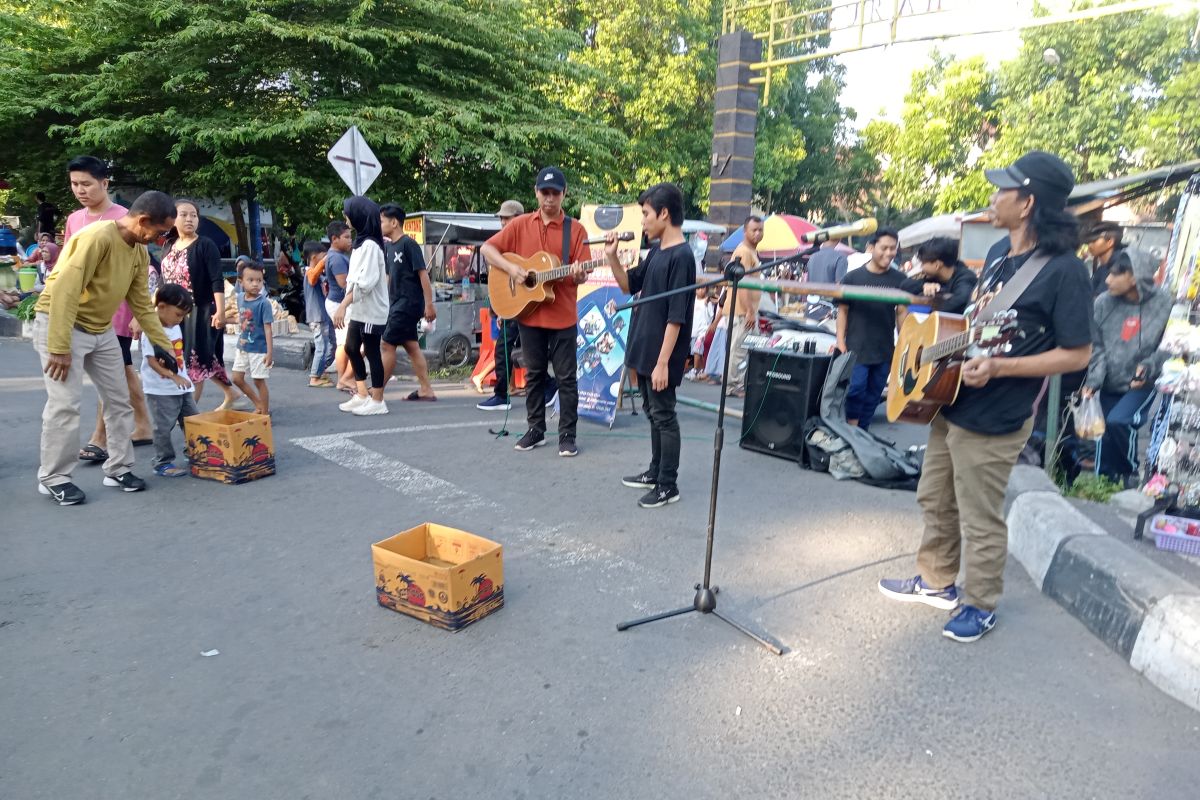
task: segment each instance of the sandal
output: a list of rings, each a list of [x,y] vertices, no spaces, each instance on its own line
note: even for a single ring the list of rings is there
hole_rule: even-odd
[[[311,380],[307,385],[311,388],[328,388],[335,385],[327,378],[321,377],[315,380]]]
[[[419,394],[419,390],[414,390],[409,395],[404,398],[407,401],[414,401],[435,402],[438,398],[435,396],[423,396]]]
[[[109,456],[106,450],[94,444],[89,444],[81,449],[78,456],[79,460],[91,463],[100,463],[108,460]]]
[[[186,476],[189,472],[188,470],[178,467],[172,463],[157,465],[154,469],[155,474],[160,477],[173,478]]]

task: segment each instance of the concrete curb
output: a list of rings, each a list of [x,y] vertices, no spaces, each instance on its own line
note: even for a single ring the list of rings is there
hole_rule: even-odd
[[[1065,500],[1041,469],[1020,465],[1013,470],[1005,503],[1009,535],[1009,550],[1043,592],[1057,602],[1160,689],[1194,709],[1200,710],[1200,590],[1108,535]]]

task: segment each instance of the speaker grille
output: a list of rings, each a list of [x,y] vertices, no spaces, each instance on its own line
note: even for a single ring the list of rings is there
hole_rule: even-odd
[[[806,419],[819,413],[821,391],[833,356],[751,349],[747,371],[740,446],[744,448],[807,464],[807,457],[803,439],[803,430]]]

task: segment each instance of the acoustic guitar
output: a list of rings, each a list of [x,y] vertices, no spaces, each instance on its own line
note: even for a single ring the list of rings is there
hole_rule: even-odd
[[[1011,341],[1018,333],[1016,311],[1011,310],[971,325],[965,316],[935,312],[922,319],[910,314],[901,327],[888,378],[887,413],[889,421],[902,421],[922,424],[930,422],[944,406],[954,402],[961,386],[961,371],[968,350],[978,348],[981,354],[998,355],[1011,351]]]
[[[562,266],[559,257],[541,250],[529,258],[506,252],[503,257],[528,271],[525,281],[519,282],[499,269],[490,269],[488,277],[488,292],[491,305],[495,315],[508,320],[526,317],[542,304],[552,302],[555,296],[551,283],[569,277],[576,269],[582,267],[587,273],[607,263],[605,256],[598,258]],[[635,237],[631,232],[625,232],[618,236],[618,241],[630,241]],[[587,240],[587,244],[596,244],[605,242],[602,237]]]

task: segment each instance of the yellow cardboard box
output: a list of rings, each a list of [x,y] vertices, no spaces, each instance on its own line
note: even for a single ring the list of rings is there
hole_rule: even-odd
[[[502,545],[487,539],[464,531],[432,523],[425,523],[372,545],[376,582],[377,600],[381,606],[400,612],[447,630],[458,630],[503,607],[503,578]]]
[[[270,416],[238,411],[214,411],[188,417],[185,421],[187,452],[193,476],[233,484],[239,484],[274,474],[276,470]]]

